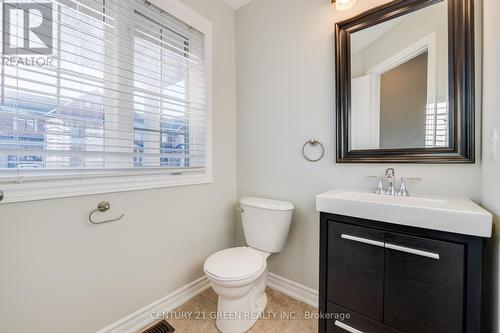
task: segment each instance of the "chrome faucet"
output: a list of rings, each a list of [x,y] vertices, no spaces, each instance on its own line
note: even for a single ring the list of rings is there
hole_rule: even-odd
[[[393,168],[388,168],[385,173],[385,177],[384,175],[387,184],[387,188],[385,189],[384,194],[389,195],[396,195],[395,184],[395,169]]]
[[[377,187],[375,191],[376,194],[385,195],[406,197],[410,196],[410,195],[407,189],[407,181],[420,181],[422,178],[411,178],[401,177],[401,181],[399,186],[397,186],[396,179],[396,173],[394,168],[388,168],[385,172],[384,176],[369,176],[370,180],[371,179],[377,180]]]

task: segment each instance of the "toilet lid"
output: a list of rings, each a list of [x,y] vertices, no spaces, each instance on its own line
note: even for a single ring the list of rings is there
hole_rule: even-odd
[[[235,248],[231,248],[220,251],[210,256],[205,262],[204,267],[205,272],[225,280],[237,280],[249,278],[258,273],[264,268],[266,262],[261,252],[257,250],[247,247],[239,247]]]

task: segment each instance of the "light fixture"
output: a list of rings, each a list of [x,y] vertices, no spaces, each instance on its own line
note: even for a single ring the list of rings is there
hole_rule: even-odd
[[[336,9],[340,11],[342,11],[347,10],[351,8],[356,4],[356,0],[331,0],[331,3],[336,5]]]

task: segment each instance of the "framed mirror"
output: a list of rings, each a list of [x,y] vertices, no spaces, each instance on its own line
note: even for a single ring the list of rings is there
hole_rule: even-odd
[[[396,0],[336,24],[336,77],[337,163],[475,163],[474,68],[474,13],[473,0]]]

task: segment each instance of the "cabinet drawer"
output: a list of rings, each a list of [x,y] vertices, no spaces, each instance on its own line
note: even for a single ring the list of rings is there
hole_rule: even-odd
[[[328,303],[328,313],[332,314],[332,318],[328,319],[327,330],[328,333],[402,333],[386,326],[382,324],[364,317],[337,305],[332,303]]]
[[[464,245],[395,233],[386,232],[384,315],[384,323],[392,327],[396,327],[406,333],[417,333],[428,332],[451,333],[463,332],[463,321],[465,277],[465,250]]]
[[[339,304],[361,315],[382,322],[383,316],[384,257],[384,231],[356,226],[330,221],[328,228],[327,300],[333,303]]]

